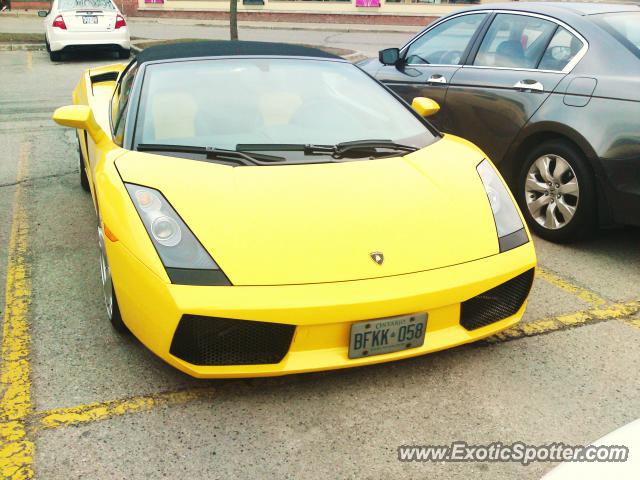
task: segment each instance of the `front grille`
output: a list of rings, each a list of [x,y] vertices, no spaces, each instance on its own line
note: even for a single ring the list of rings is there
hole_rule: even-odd
[[[209,365],[214,366],[231,365],[278,364],[287,353],[296,327],[292,325],[189,315],[184,315],[177,328],[170,349],[171,354],[185,361],[195,365]]]
[[[534,275],[534,268],[496,287],[466,301],[461,303],[461,311],[460,324],[467,330],[477,329],[511,316],[518,312],[526,299],[532,286]]]

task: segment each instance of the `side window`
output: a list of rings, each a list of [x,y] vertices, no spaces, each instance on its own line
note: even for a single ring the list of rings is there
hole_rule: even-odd
[[[558,27],[557,31],[546,49],[538,67],[539,69],[561,71],[576,55],[583,48],[583,42],[563,27]]]
[[[479,66],[535,69],[549,40],[556,30],[557,25],[553,22],[539,18],[524,15],[504,14],[498,14],[493,21],[482,42],[473,64]]]
[[[112,117],[114,136],[117,143],[122,144],[124,133],[125,121],[130,94],[138,68],[135,64],[127,71],[119,84],[112,100]]]
[[[427,64],[456,65],[461,62],[463,54],[478,28],[486,16],[485,12],[460,16],[444,22],[428,31],[409,46],[405,57],[407,64]]]

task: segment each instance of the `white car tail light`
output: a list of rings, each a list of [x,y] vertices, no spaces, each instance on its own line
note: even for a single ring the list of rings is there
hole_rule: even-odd
[[[116,18],[115,29],[118,29],[122,27],[125,27],[126,25],[125,19],[120,15],[118,14]]]
[[[64,19],[61,14],[55,17],[55,18],[52,25],[54,27],[66,30],[67,28]]]

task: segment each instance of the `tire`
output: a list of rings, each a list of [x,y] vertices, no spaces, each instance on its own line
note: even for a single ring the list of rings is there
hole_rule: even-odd
[[[597,210],[596,193],[594,176],[586,158],[575,146],[565,140],[550,140],[536,147],[528,153],[519,176],[516,191],[517,200],[531,230],[543,239],[559,243],[566,243],[587,238],[593,231],[596,224]]]
[[[112,314],[110,318],[110,321],[114,330],[121,334],[130,334],[130,331],[122,319],[117,300],[115,293],[113,290],[113,301],[114,301]]]
[[[118,52],[118,57],[121,59],[129,59],[130,57],[131,50],[129,49],[120,49]]]
[[[59,62],[63,59],[62,58],[61,52],[57,51],[58,52],[50,51],[49,52],[50,60],[53,62]]]
[[[107,316],[111,323],[113,328],[118,332],[122,334],[131,333],[123,321],[117,300],[106,253],[104,235],[101,224],[98,227],[98,239],[100,251],[100,271]]]
[[[80,145],[78,145],[79,166],[80,174],[80,183],[84,191],[90,192],[90,187],[87,175]]]

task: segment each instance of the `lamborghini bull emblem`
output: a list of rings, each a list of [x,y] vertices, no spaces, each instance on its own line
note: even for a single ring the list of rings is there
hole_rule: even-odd
[[[375,262],[379,265],[382,265],[384,261],[384,254],[381,252],[374,252],[370,253],[370,256],[374,262]]]

